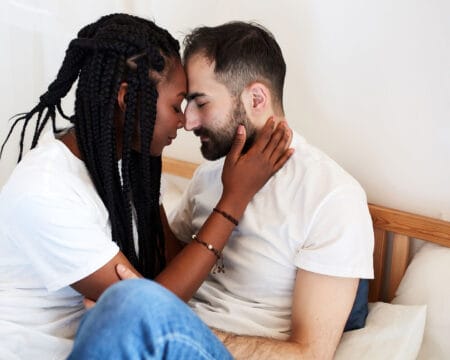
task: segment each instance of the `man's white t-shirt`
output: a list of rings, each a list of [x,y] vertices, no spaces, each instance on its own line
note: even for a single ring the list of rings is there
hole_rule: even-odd
[[[295,132],[291,146],[296,151],[283,168],[257,193],[249,204],[238,226],[233,232],[223,252],[226,273],[210,274],[207,279],[190,302],[191,307],[209,326],[233,333],[286,339],[290,333],[292,297],[297,268],[326,275],[356,278],[373,278],[372,254],[373,250],[373,231],[365,193],[359,184],[336,163],[319,150],[309,144]],[[222,193],[221,175],[224,159],[200,166],[183,196],[178,207],[170,214],[169,221],[174,234],[181,240],[187,242],[198,231],[217,203]]]
[[[66,146],[50,133],[42,137],[38,147],[30,151],[16,167],[0,194],[0,359],[65,359],[72,348],[72,341],[84,310],[81,295],[69,286],[94,272],[111,260],[120,250],[112,240],[108,212],[96,191],[84,163],[74,156]]]

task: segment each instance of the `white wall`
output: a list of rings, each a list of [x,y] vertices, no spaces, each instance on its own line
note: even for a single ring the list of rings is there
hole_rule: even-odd
[[[5,47],[9,56],[0,60],[0,69],[3,76],[4,88],[0,113],[0,137],[5,132],[6,120],[10,115],[28,108],[55,74],[62,58],[65,45],[79,27],[108,11],[132,10],[144,16],[152,16],[159,25],[166,27],[179,39],[197,25],[214,25],[235,19],[259,21],[273,32],[282,47],[288,67],[285,95],[286,114],[291,125],[311,142],[324,150],[359,180],[368,193],[369,201],[383,205],[450,220],[450,2],[446,0],[366,0],[317,1],[209,0],[99,1],[65,2],[63,7],[60,1],[2,1],[0,38],[3,55]],[[39,24],[45,31],[34,33],[12,16],[5,15],[4,6],[10,11],[13,5],[19,3],[49,4],[53,15],[44,27],[45,12],[40,16]],[[191,134],[180,134],[174,145],[166,150],[165,154],[192,161],[201,161],[198,140]],[[8,172],[1,160],[0,186]]]
[[[45,92],[50,82],[54,80],[64,57],[65,51],[70,41],[84,25],[97,20],[100,16],[113,12],[129,12],[140,11],[144,3],[151,5],[151,1],[145,0],[98,0],[94,1],[86,0],[71,1],[49,0],[0,0],[0,73],[2,77],[2,84],[0,114],[0,144],[2,144],[12,122],[8,121],[12,115],[29,110],[37,104],[38,97]],[[5,148],[4,156],[0,161],[0,188],[2,187],[17,161],[19,136],[21,127],[19,125]],[[73,91],[63,102],[66,113],[71,114],[73,110]],[[30,134],[34,127],[30,124]]]
[[[286,114],[291,125],[311,143],[323,149],[361,182],[368,194],[369,201],[387,206],[450,220],[450,2],[446,0],[400,0],[280,1],[219,1],[153,0],[153,10],[156,21],[180,37],[190,29],[201,24],[214,25],[234,19],[256,20],[271,30],[279,41],[285,56],[288,70],[285,92]],[[190,133],[165,151],[167,155],[199,161],[198,142]]]

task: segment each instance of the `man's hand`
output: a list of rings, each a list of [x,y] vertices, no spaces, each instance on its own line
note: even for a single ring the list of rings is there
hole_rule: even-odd
[[[228,334],[226,332],[219,330],[215,328],[210,328],[210,329],[223,344],[228,336]]]
[[[83,303],[86,310],[87,310],[93,307],[94,305],[95,307],[96,302],[93,300],[89,299],[85,297],[83,300]]]

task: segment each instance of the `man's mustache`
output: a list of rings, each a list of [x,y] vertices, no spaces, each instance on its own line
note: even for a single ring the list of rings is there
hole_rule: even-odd
[[[211,133],[208,129],[202,128],[198,128],[200,129],[196,129],[193,131],[195,135],[199,137],[200,136],[205,136],[210,138],[211,137]]]

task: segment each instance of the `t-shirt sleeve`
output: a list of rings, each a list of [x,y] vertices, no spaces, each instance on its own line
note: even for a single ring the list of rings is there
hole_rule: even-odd
[[[10,232],[18,248],[25,254],[34,270],[42,280],[45,287],[50,291],[54,291],[71,284],[93,273],[113,258],[119,251],[118,246],[112,241],[108,216],[101,215],[97,209],[74,198],[46,194],[42,195],[25,196],[15,201],[12,211],[15,216],[10,219],[9,226]]]
[[[359,188],[352,186],[345,186],[335,190],[326,197],[318,207],[307,230],[304,245],[297,251],[294,261],[296,266],[305,270],[332,276],[363,278],[373,278],[373,228],[364,192]]]

